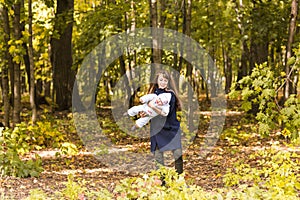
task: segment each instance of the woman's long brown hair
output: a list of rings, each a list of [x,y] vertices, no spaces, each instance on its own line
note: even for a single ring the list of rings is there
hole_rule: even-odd
[[[174,80],[167,71],[161,71],[157,73],[155,78],[154,79],[154,80],[150,85],[148,92],[149,93],[154,93],[155,89],[159,88],[158,87],[158,79],[159,75],[161,75],[166,79],[168,80],[168,85],[166,89],[166,91],[171,91],[175,94],[176,102],[176,106],[177,110],[181,110],[181,102],[178,96],[178,91]]]

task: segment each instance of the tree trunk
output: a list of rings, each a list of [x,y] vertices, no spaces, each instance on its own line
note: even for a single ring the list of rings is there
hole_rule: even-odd
[[[71,107],[72,101],[72,89],[74,84],[75,78],[75,73],[72,69],[72,38],[73,18],[74,0],[57,0],[57,9],[55,19],[54,32],[57,32],[59,34],[59,38],[53,37],[51,39],[51,61],[53,69],[53,77],[54,99],[58,107],[57,110],[67,110]]]
[[[154,63],[155,69],[154,68],[151,72],[151,80],[153,80],[155,76],[156,72],[156,69],[161,62],[161,59],[159,47],[159,40],[157,31],[155,31],[158,26],[158,21],[157,4],[157,0],[149,0],[150,2],[150,26],[153,28],[155,28],[154,30],[152,29],[152,38],[153,36],[152,45],[152,55],[151,60],[152,58],[152,63]]]
[[[28,0],[28,24],[29,38],[28,43],[29,47],[28,48],[28,52],[30,67],[30,81],[29,79],[30,85],[29,91],[30,93],[30,103],[32,111],[32,122],[34,125],[37,119],[37,112],[35,100],[35,83],[34,68],[33,49],[33,45],[32,26],[32,16],[33,18],[32,9],[32,0]]]
[[[179,82],[180,76],[181,66],[183,66],[179,64],[179,60],[181,59],[180,55],[182,55],[182,48],[180,49],[178,49],[179,44],[175,43],[174,45],[173,56],[173,68],[179,73],[173,73],[173,75],[172,75],[176,85],[176,88],[179,88]],[[174,28],[178,33],[179,27],[179,21],[180,7],[178,2],[177,0],[173,3],[175,4],[175,8],[176,12],[175,13],[175,24],[174,22],[175,28]],[[175,34],[174,32],[174,37],[176,37]]]
[[[20,63],[18,62],[14,62],[14,71],[13,73],[14,79],[13,94],[14,92],[13,99],[13,127],[17,126],[15,125],[21,122],[20,114],[21,112],[21,76]],[[21,5],[23,5],[23,2],[19,2],[15,4],[14,5],[14,24],[13,22],[14,28],[14,36],[16,40],[20,40],[21,38],[21,22],[20,24],[21,16]]]
[[[223,51],[224,67],[224,72],[226,81],[225,84],[225,92],[227,95],[230,91],[232,80],[232,60],[230,56],[228,55],[229,54],[227,53],[231,51],[231,47],[229,43],[229,45],[228,52],[225,48],[224,50],[225,47],[223,47]]]
[[[285,86],[284,97],[285,101],[290,95],[291,91],[293,91],[293,87],[291,78],[292,76],[291,66],[288,65],[288,61],[292,56],[292,45],[294,41],[294,38],[296,30],[296,23],[298,12],[298,0],[292,0],[291,7],[291,12],[290,16],[289,29],[288,42],[286,48],[285,70],[286,72],[286,81]]]
[[[265,22],[262,20],[265,16],[267,14],[263,3],[262,2],[258,3],[254,2],[254,8],[253,8],[251,17],[252,19],[252,24],[256,25],[256,28],[254,25],[251,30],[250,53],[250,67],[247,73],[247,75],[251,73],[256,64],[259,65],[263,63],[268,61],[268,53],[269,39],[268,35],[269,33],[267,31],[261,32],[260,31],[257,27],[259,27],[265,26]]]
[[[152,29],[152,64],[153,62],[155,67],[156,68],[151,71],[151,79],[152,81],[155,76],[156,72],[156,70],[160,68],[160,64],[162,63],[162,47],[163,33],[163,29],[158,30],[155,28],[164,28],[165,18],[162,13],[164,12],[165,8],[165,4],[164,0],[161,0],[160,4],[161,6],[160,12],[158,12],[158,0],[149,0],[150,4],[150,21],[151,27],[156,29]]]
[[[190,37],[191,35],[191,12],[192,0],[188,0],[186,1],[187,7],[186,5],[187,12],[185,12],[186,16],[186,22],[185,26],[186,32],[185,34]],[[186,75],[191,85],[192,79],[192,64],[188,62],[187,61]],[[187,55],[188,57],[192,56],[192,53],[191,44],[186,44],[187,46],[187,51],[188,49]],[[190,60],[192,59],[187,59]]]
[[[249,53],[248,46],[245,40],[243,40],[242,44],[242,48],[241,63],[238,69],[237,82],[243,78],[243,77],[247,76],[248,66],[249,56],[248,58]]]
[[[210,93],[211,97],[216,97],[217,93],[216,88],[215,74],[214,70],[209,67],[208,66],[207,73],[208,75],[207,80],[208,82],[209,80],[209,86],[211,87],[206,87],[207,90],[210,89]],[[216,45],[213,43],[209,51],[210,57],[211,55],[212,60],[210,60],[209,56],[207,59],[210,67],[210,64],[214,65],[215,62],[216,64]],[[215,37],[213,29],[215,29],[212,27],[214,26],[209,23],[208,24],[208,30],[207,40],[209,41],[213,39]],[[210,20],[214,22],[215,22],[215,15],[209,9],[209,7],[207,7],[207,15]],[[208,91],[205,93],[207,94],[206,99],[209,100]]]
[[[244,39],[243,38],[241,45],[241,63],[238,68],[237,81],[237,82],[247,75],[248,62],[249,60],[248,56],[249,52],[246,40]],[[243,15],[241,9],[243,9],[244,5],[242,0],[238,0],[240,1],[238,2],[235,0],[235,10],[237,17],[238,26],[241,37],[243,37],[245,33],[244,22],[243,24],[242,18],[243,20]],[[238,87],[237,89],[239,89]]]
[[[124,57],[122,54],[119,58],[120,66],[120,70],[121,76],[124,76],[124,90],[126,94],[125,97],[126,100],[129,100],[129,105],[130,107],[133,106],[133,102],[131,96],[131,88],[129,84],[129,83],[131,79],[132,71],[131,73],[132,64],[135,65],[134,59],[131,59],[131,53],[135,54],[135,50],[131,50],[129,46],[127,49],[127,54],[129,73],[126,73],[126,63],[124,59]],[[126,12],[124,18],[125,16],[125,21],[124,30],[129,31],[134,31],[136,27],[135,13],[134,6],[134,1],[130,0],[130,2],[126,1],[128,4],[129,2],[131,7],[131,11],[130,13]],[[122,27],[121,20],[120,18],[118,25],[118,26],[121,30]],[[128,27],[128,21],[129,17],[131,20]],[[135,88],[134,83],[131,84],[133,84],[132,88]],[[124,105],[126,105],[126,101],[124,101]]]
[[[255,64],[259,64],[258,65],[268,61],[268,38],[265,36],[261,36],[263,37],[259,40],[256,40],[258,39],[253,37],[251,38],[250,51],[250,68],[247,74],[250,74],[255,66]]]
[[[192,105],[193,99],[193,88],[190,86],[188,88],[188,122],[189,130],[194,130],[193,118],[194,112]],[[186,30],[186,35],[190,37],[191,35],[191,24],[192,4],[192,0],[187,0],[186,3],[186,26],[185,24]],[[186,72],[187,79],[190,85],[194,85],[192,84],[193,80],[192,75],[193,67],[191,63],[187,61]],[[189,40],[188,39],[187,48],[187,54],[188,60],[192,60],[192,59],[188,57],[192,56],[192,53],[191,44],[189,44]]]
[[[6,63],[2,69],[2,74],[1,72],[2,78],[2,92],[4,112],[4,124],[6,127],[10,127],[10,105],[9,90],[9,86],[8,69],[9,69],[13,68],[13,64],[12,57],[9,52],[9,45],[8,45],[10,38],[10,31],[9,20],[8,11],[7,7],[3,6],[3,8],[0,8],[3,21],[4,36],[5,54],[5,59]]]

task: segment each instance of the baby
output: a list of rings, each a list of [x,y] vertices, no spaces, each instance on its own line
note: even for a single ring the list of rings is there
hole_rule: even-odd
[[[148,102],[153,101],[154,101],[154,105],[158,108],[161,109],[161,113],[159,113],[163,116],[167,116],[169,112],[169,103],[171,99],[171,93],[163,93],[158,95],[154,94],[149,94],[145,95],[140,98],[140,102],[144,104],[142,105],[134,106],[129,109],[124,115],[134,116],[138,114],[138,113],[142,111],[146,113],[146,116],[140,118],[135,122],[135,126],[132,127],[131,130],[135,130],[136,128],[140,128],[144,126],[146,124],[154,117],[158,115],[153,109],[148,106]]]

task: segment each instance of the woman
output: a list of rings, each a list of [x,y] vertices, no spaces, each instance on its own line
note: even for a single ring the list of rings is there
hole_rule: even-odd
[[[149,102],[148,106],[158,113],[159,115],[151,119],[150,128],[150,134],[151,150],[154,154],[155,159],[158,165],[164,165],[164,151],[172,151],[175,161],[175,168],[178,174],[181,174],[183,171],[183,165],[182,152],[181,137],[180,122],[177,120],[176,113],[177,110],[181,109],[181,104],[179,100],[174,82],[169,73],[165,71],[160,71],[157,75],[154,82],[150,88],[148,93],[154,93],[158,95],[162,93],[171,93],[170,110],[168,115],[166,116],[161,115],[162,110],[158,109],[153,102]]]

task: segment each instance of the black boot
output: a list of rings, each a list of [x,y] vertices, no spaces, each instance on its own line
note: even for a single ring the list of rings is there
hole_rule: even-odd
[[[161,182],[161,186],[166,186],[166,184],[165,177],[163,176],[160,178]]]
[[[176,171],[178,174],[182,174],[183,172],[183,159],[181,155],[176,161],[175,159],[175,167]]]

